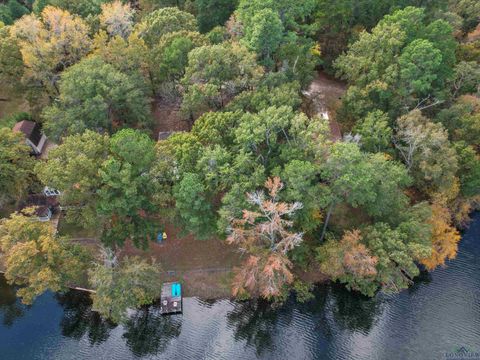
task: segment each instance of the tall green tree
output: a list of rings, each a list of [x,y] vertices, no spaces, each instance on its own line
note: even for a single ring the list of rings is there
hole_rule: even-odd
[[[407,169],[401,164],[387,159],[384,155],[379,153],[373,154],[363,153],[356,143],[335,143],[332,147],[327,161],[322,167],[322,178],[329,184],[330,200],[321,237],[323,239],[334,207],[340,202],[345,202],[354,207],[363,207],[369,215],[379,220],[383,219],[394,223],[397,217],[405,208],[407,204],[407,199],[402,190],[410,184],[411,180],[407,173]]]
[[[58,100],[52,105],[44,109],[43,116],[45,120],[45,129],[52,138],[58,139],[64,136],[83,132],[87,129],[96,130],[107,130],[111,132],[120,125],[127,124],[131,126],[144,127],[149,124],[150,120],[148,99],[141,81],[138,77],[130,76],[120,72],[111,65],[106,63],[97,57],[91,57],[83,60],[63,73],[60,88],[60,94]]]
[[[444,19],[428,23],[425,16],[425,10],[421,8],[407,7],[386,16],[369,32],[360,33],[358,40],[350,45],[348,51],[337,59],[335,63],[337,74],[349,82],[350,86],[344,99],[342,115],[346,118],[364,118],[368,112],[378,109],[388,113],[392,119],[414,108],[430,107],[441,102],[447,98],[448,94],[445,90],[447,81],[453,76],[453,67],[455,63],[455,55],[456,43],[453,37],[451,27]]]
[[[176,204],[177,213],[182,220],[187,230],[199,238],[203,238],[215,232],[215,219],[212,212],[210,201],[207,197],[206,191],[201,180],[197,174],[191,173],[187,173],[179,183],[174,188],[174,193]]]
[[[254,54],[249,52],[245,47],[235,43],[223,43],[223,44],[204,46],[193,49],[188,56],[188,65],[182,83],[185,85],[186,89],[182,104],[182,110],[189,115],[192,120],[198,114],[210,109],[220,109],[224,104],[226,99],[254,86],[263,74],[262,68],[257,65]]]
[[[98,191],[103,183],[98,170],[109,155],[109,137],[88,130],[81,134],[65,137],[60,145],[50,151],[47,161],[37,163],[35,169],[38,177],[45,185],[57,189],[61,192],[60,203],[66,210],[66,220],[71,223],[78,224],[86,228],[97,228],[102,224],[97,212],[97,205],[99,198]]]
[[[105,243],[113,245],[122,245],[126,239],[131,239],[137,247],[146,247],[149,241],[155,239],[156,229],[152,217],[156,210],[152,200],[155,189],[150,178],[149,173],[155,157],[154,143],[147,135],[132,129],[124,129],[115,134],[110,141],[110,155],[103,163],[99,171],[102,186],[97,192],[99,197],[97,205],[99,214],[105,217],[104,228],[102,238]]]
[[[30,155],[30,148],[26,144],[24,134],[12,131],[8,128],[0,128],[0,204],[10,200],[18,200],[24,195],[34,179],[34,173],[33,168],[35,164],[35,160]]]
[[[160,39],[160,38],[168,33],[180,31],[197,31],[197,22],[195,18],[192,14],[181,10],[176,7],[165,7],[154,11],[143,17],[142,21],[136,26],[136,30],[145,41],[149,47],[153,47]]]

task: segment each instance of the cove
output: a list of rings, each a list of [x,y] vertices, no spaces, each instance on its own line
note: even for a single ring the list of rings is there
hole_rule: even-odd
[[[196,298],[184,298],[183,315],[159,316],[159,307],[154,306],[136,311],[125,325],[117,326],[103,320],[91,310],[89,299],[83,294],[73,291],[64,295],[46,294],[37,299],[32,307],[22,306],[15,297],[13,289],[0,277],[0,360],[35,359],[304,359],[453,359],[461,348],[475,360],[474,353],[480,353],[480,213],[476,213],[470,226],[463,235],[457,258],[432,273],[422,273],[411,288],[399,294],[391,295],[378,294],[374,299],[364,298],[337,285],[322,285],[316,290],[314,300],[304,304],[297,303],[292,299],[277,309],[264,302],[203,301]]]

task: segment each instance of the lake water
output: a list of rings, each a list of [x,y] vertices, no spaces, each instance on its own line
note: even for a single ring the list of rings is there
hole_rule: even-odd
[[[64,296],[44,294],[30,307],[23,306],[16,300],[12,289],[0,278],[0,360],[40,359],[281,359],[480,359],[480,213],[476,213],[470,227],[464,234],[457,259],[450,262],[446,268],[422,275],[411,289],[392,296],[379,295],[371,300],[345,291],[341,286],[322,286],[317,290],[315,299],[306,304],[297,304],[293,300],[278,309],[261,302],[236,303],[227,300],[208,302],[193,298],[184,299],[184,315],[161,317],[155,307],[136,312],[125,326],[115,326],[101,320],[90,308],[88,299],[82,294],[72,292]],[[456,351],[464,346],[463,354]]]

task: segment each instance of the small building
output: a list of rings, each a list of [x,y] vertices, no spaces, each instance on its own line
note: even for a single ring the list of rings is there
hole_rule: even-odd
[[[174,131],[163,131],[158,133],[158,141],[160,141],[168,139],[171,135],[175,133]]]
[[[45,222],[51,219],[53,214],[58,207],[58,200],[54,197],[48,197],[43,194],[30,194],[25,200],[20,202],[18,208],[18,212],[26,208],[35,207],[35,215],[38,221]]]
[[[47,137],[42,133],[40,124],[32,121],[26,120],[22,120],[14,125],[13,130],[14,131],[23,133],[25,136],[27,145],[31,146],[32,153],[36,155],[40,155],[47,140]]]
[[[161,314],[173,314],[182,312],[182,293],[181,284],[176,282],[175,283],[169,282],[162,285],[160,310]]]

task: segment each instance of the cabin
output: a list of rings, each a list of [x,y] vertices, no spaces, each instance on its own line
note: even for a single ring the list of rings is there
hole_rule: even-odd
[[[58,202],[56,197],[47,196],[44,194],[29,194],[26,199],[20,202],[17,210],[21,211],[26,208],[35,207],[35,211],[34,215],[38,221],[45,222],[51,220],[54,213],[58,207]]]
[[[14,125],[13,130],[14,131],[23,133],[25,137],[27,145],[29,145],[31,149],[32,154],[36,155],[40,155],[47,141],[47,137],[42,133],[40,124],[32,121],[26,120],[22,120]]]
[[[171,282],[162,284],[160,312],[162,314],[173,314],[182,312],[182,293],[181,284],[177,282],[173,283]]]

